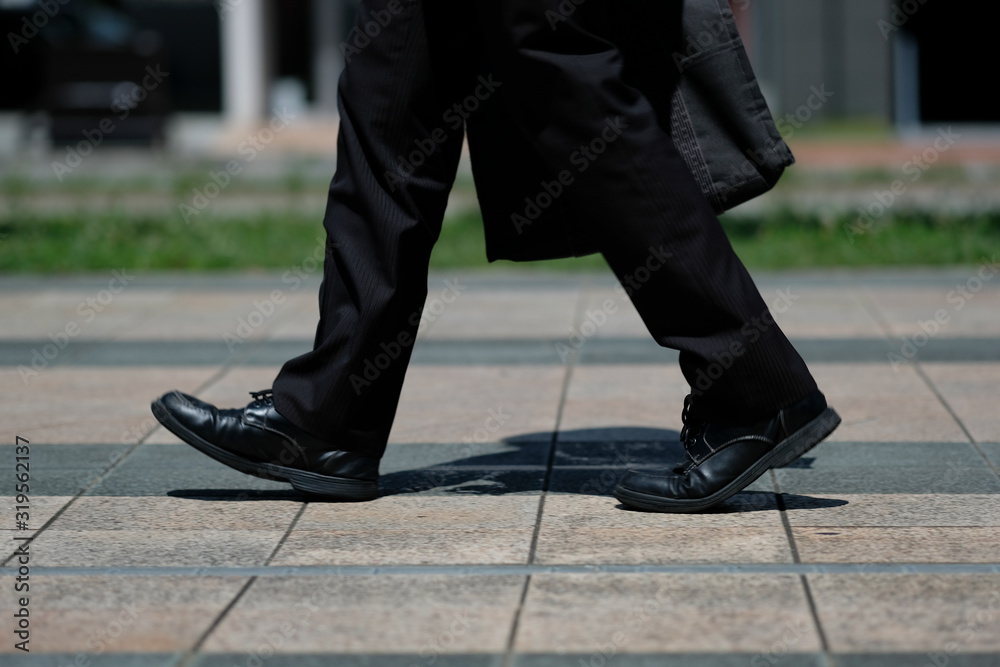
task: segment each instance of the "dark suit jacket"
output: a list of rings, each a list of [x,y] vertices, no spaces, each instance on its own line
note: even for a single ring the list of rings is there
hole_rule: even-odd
[[[755,79],[727,0],[684,0],[680,2],[633,0],[623,3],[621,14],[608,29],[624,57],[624,78],[650,100],[664,129],[670,132],[697,183],[718,214],[769,190],[794,158],[778,132]],[[467,125],[473,173],[484,219],[488,259],[530,260],[587,255],[598,250],[587,234],[587,211],[575,210],[571,184],[560,191],[557,171],[538,157],[525,133],[512,122],[504,107],[503,90],[499,88]],[[525,210],[537,215],[524,224]]]

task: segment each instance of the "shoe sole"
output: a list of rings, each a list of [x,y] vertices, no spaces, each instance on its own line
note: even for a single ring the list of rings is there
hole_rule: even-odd
[[[269,463],[257,462],[247,459],[217,446],[207,441],[181,424],[158,399],[150,405],[154,416],[164,427],[186,443],[217,461],[238,471],[265,479],[289,483],[297,490],[311,496],[317,496],[327,500],[360,501],[372,500],[378,496],[378,485],[376,481],[370,481],[328,476]]]
[[[717,492],[703,498],[693,499],[673,499],[635,491],[621,486],[615,487],[614,496],[627,506],[649,511],[682,513],[702,511],[720,503],[744,489],[770,469],[787,465],[806,453],[831,434],[842,421],[834,409],[826,408],[822,413],[780,443],[766,455],[762,457],[737,478]]]

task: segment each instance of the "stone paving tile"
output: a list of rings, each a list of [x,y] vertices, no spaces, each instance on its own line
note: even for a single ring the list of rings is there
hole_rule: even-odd
[[[0,339],[48,339],[49,335],[69,334],[70,341],[79,338],[96,339],[116,335],[132,327],[164,304],[170,298],[166,294],[126,288],[113,295],[108,289],[107,280],[98,286],[84,288],[74,287],[71,280],[54,288],[42,288],[32,291],[29,297],[21,299],[13,309],[4,309],[0,315]]]
[[[819,654],[807,655],[791,653],[785,650],[778,654],[762,653],[656,653],[644,654],[610,653],[614,646],[610,644],[599,647],[588,653],[559,655],[523,655],[515,657],[512,664],[517,667],[582,667],[607,664],[616,667],[663,667],[667,664],[671,667],[743,667],[754,664],[765,665],[776,664],[782,667],[825,667],[826,661]]]
[[[503,442],[427,443],[394,444],[388,447],[380,464],[380,470],[383,475],[400,472],[426,470],[430,468],[451,470],[462,469],[477,469],[496,470],[529,467],[544,469],[547,464],[551,445],[547,442],[533,440],[522,443]]]
[[[539,502],[536,496],[505,495],[468,497],[418,496],[392,496],[361,504],[310,504],[274,559],[273,565],[309,565],[494,564],[527,563]]]
[[[805,527],[865,527],[946,526],[950,527],[969,526],[1000,526],[1000,504],[996,495],[986,494],[866,494],[830,496],[819,494],[813,497],[799,496],[784,496],[786,514],[790,525]]]
[[[883,337],[883,333],[879,326],[852,291],[841,286],[830,288],[802,285],[795,279],[769,278],[759,284],[765,302],[772,308],[772,314],[788,337],[857,338]],[[609,312],[616,309],[593,336],[598,338],[622,336],[642,338],[650,335],[626,295],[614,289],[588,289],[586,295],[584,310]],[[778,290],[787,295],[790,289],[791,306],[787,307],[778,294]],[[613,300],[610,309],[604,302],[608,299]],[[781,312],[773,309],[776,302]]]
[[[267,502],[215,500],[211,501],[173,497],[113,497],[85,496],[76,500],[51,527],[52,530],[73,531],[107,531],[111,530],[134,531],[220,530],[263,531],[283,531],[289,527],[303,505],[299,502],[271,500]]]
[[[822,470],[796,470],[789,468],[774,471],[781,491],[804,495],[818,494],[844,498],[851,495],[862,494],[1000,494],[1000,481],[992,471],[984,469],[963,469],[951,472],[925,468],[914,467],[882,470],[878,469],[850,468]]]
[[[461,528],[449,530],[389,530],[380,528],[355,530],[296,530],[291,533],[272,563],[277,566],[338,565],[478,565],[527,564],[533,528],[501,529]]]
[[[154,655],[189,650],[246,583],[244,577],[118,576],[87,576],[31,577],[31,653],[72,653],[71,659],[60,665],[81,664],[141,665],[169,663],[170,656]],[[137,662],[105,660],[117,653],[142,653],[131,658]],[[13,590],[13,577],[0,577],[4,590]],[[12,652],[11,641],[5,641],[0,647],[0,652]],[[5,618],[11,596],[3,596]],[[79,654],[85,662],[73,663]]]
[[[408,370],[389,443],[440,443],[496,441],[511,437],[537,433],[539,438],[548,441],[554,428],[565,370],[560,367],[537,367],[484,366],[455,368],[447,367],[415,366]]]
[[[918,289],[895,287],[881,287],[869,291],[870,298],[876,305],[895,335],[909,338],[921,331],[920,323],[933,320],[941,310],[943,323],[935,335],[948,336],[1000,336],[1000,320],[995,316],[1000,310],[1000,283],[987,284],[986,288],[977,293],[967,292],[971,299],[962,294],[957,288],[964,285],[975,273],[971,269],[967,275],[950,282],[943,281],[940,288],[926,288]]]
[[[915,665],[922,667],[933,667],[937,664],[944,664],[950,667],[995,667],[1000,657],[996,654],[946,654],[942,652],[932,653],[926,652],[918,653],[901,653],[841,654],[836,656],[836,664],[840,667],[911,667]]]
[[[4,399],[9,416],[4,421],[10,432],[19,434],[36,444],[134,443],[157,425],[149,410],[150,402],[165,392],[164,387],[177,388],[191,392],[210,378],[215,371],[212,367],[170,368],[155,366],[126,368],[92,367],[58,367],[45,369],[30,380],[24,391],[7,394]],[[0,379],[9,387],[22,387],[16,368],[0,369]]]
[[[199,341],[120,341],[80,341],[76,347],[77,352],[71,361],[74,366],[96,367],[98,369],[105,367],[186,367],[217,367],[238,358],[223,340]]]
[[[180,664],[183,657],[183,653],[153,653],[104,653],[100,655],[100,667],[173,667]],[[83,656],[82,660],[88,660],[87,664],[99,664],[91,656],[85,653],[77,652],[73,653],[35,653],[18,656],[18,664],[28,667],[65,667],[69,665],[73,665],[79,656]]]
[[[970,653],[1000,652],[1000,575],[958,574],[861,574],[843,575],[825,574],[808,576],[818,615],[831,650],[837,653],[886,652],[926,653],[951,655]]]
[[[950,527],[928,526],[888,527],[853,527],[826,526],[822,527],[795,527],[792,531],[802,563],[995,563],[1000,552],[1000,532],[994,527]]]
[[[901,365],[895,371],[887,361],[885,365],[857,364],[811,364],[810,368],[830,405],[834,407],[843,419],[842,425],[830,436],[830,441],[855,441],[966,442],[967,437],[911,365]]]
[[[209,500],[304,500],[303,496],[284,483],[262,479],[241,473],[217,462],[186,444],[142,444],[97,484],[87,491],[87,495],[128,497],[135,496],[174,496],[182,498],[197,498]]]
[[[604,440],[608,435],[605,429],[616,427],[659,429],[664,431],[661,437],[646,437],[652,440],[669,440],[672,432],[679,432],[682,425],[680,417],[688,387],[676,365],[628,365],[579,366],[574,369],[563,410],[559,437],[560,441]]]
[[[50,529],[42,532],[31,544],[32,564],[38,566],[95,567],[190,566],[262,566],[283,536],[285,530],[228,530],[212,529],[190,530],[64,530]]]
[[[761,285],[762,293],[776,321],[789,338],[803,337],[832,338],[879,338],[883,336],[882,330],[853,290],[841,287],[825,288],[800,286],[795,279],[790,279],[785,286]],[[778,290],[789,297],[791,304],[787,304],[778,294]]]
[[[553,340],[542,338],[504,339],[493,338],[480,339],[435,339],[419,340],[414,347],[411,365],[418,366],[524,366],[529,367],[562,366],[567,358],[566,353],[560,354],[561,350]]]
[[[30,466],[30,490],[32,500],[41,496],[73,496],[100,479],[102,474],[123,457],[131,445],[85,444],[71,445],[67,444],[45,445],[32,442],[29,446]],[[0,482],[0,491],[5,496],[11,497],[15,495],[17,481],[13,475],[5,475]],[[5,460],[14,461],[15,445],[0,445],[0,456]]]
[[[590,655],[610,645],[619,653],[765,652],[792,631],[795,652],[817,652],[820,643],[812,623],[807,602],[799,577],[791,575],[705,574],[545,574],[533,576],[519,626],[514,648],[521,653],[569,653]]]
[[[793,562],[783,524],[771,494],[740,493],[713,513],[692,515],[648,513],[622,510],[616,501],[601,496],[555,495],[547,497],[534,561],[541,564],[644,564],[754,562]]]
[[[592,338],[576,348],[576,363],[584,365],[631,365],[644,364],[676,366],[679,359],[678,351],[658,346],[651,338]],[[885,337],[861,338],[793,338],[792,344],[809,365],[829,363],[848,363],[878,365],[886,363],[894,349]],[[995,362],[1000,360],[1000,350],[993,339],[975,338],[958,341],[954,339],[935,339],[920,350],[919,360],[958,362]],[[509,362],[514,353],[514,343],[506,342],[497,357]],[[552,355],[551,348],[546,354],[535,359],[535,363],[550,363]],[[414,356],[416,362],[423,363],[424,358],[419,347]],[[573,348],[559,348],[566,357]],[[436,362],[446,359],[443,352]],[[523,341],[521,347],[525,348],[530,341]],[[516,353],[525,355],[522,349]],[[499,347],[495,342],[492,347]]]
[[[1000,386],[1000,364],[924,364],[924,369],[938,390],[949,404],[976,441],[1000,441],[1000,414],[997,410],[997,391]],[[1000,349],[1000,340],[996,345]]]
[[[526,292],[501,291],[468,287],[456,297],[443,281],[436,283],[432,280],[429,284],[428,297],[423,316],[432,323],[426,334],[428,338],[439,339],[501,338],[508,339],[545,337],[558,340],[569,336],[579,298],[577,288],[563,289],[539,289]],[[458,277],[458,287],[469,286],[462,278]],[[452,304],[444,301],[449,298],[453,299]],[[447,279],[454,285],[454,279]]]
[[[1000,478],[986,466],[978,452],[969,444],[951,443],[861,443],[827,442],[821,444],[793,464],[773,472],[781,491],[802,494],[919,494],[979,494],[1000,493]]]
[[[305,295],[289,293],[287,287],[283,291],[280,279],[271,287],[234,291],[213,291],[210,283],[201,291],[177,290],[172,293],[170,302],[157,309],[147,318],[121,335],[119,340],[152,340],[156,341],[201,340],[222,341],[227,333],[241,340],[258,341],[270,338],[284,324],[298,319],[305,305]],[[307,298],[313,310],[317,310],[315,294]],[[277,300],[273,299],[274,290],[282,290]],[[314,333],[316,322],[314,318],[309,336]],[[241,326],[241,318],[247,323]]]
[[[275,653],[407,653],[430,657],[472,653],[484,654],[504,652],[525,580],[517,576],[419,576],[385,575],[379,576],[321,577],[259,577],[208,638],[203,649],[208,653],[243,652],[276,633],[278,637]]]
[[[586,290],[582,296],[583,301],[582,310],[576,314],[574,325],[579,333],[581,324],[589,319],[594,324],[600,323],[588,338],[598,339],[622,337],[628,337],[645,340],[650,339],[650,335],[634,306],[625,292],[620,289],[606,288],[591,288]],[[589,312],[595,314],[590,318],[586,317]],[[607,319],[596,314],[601,312]]]
[[[28,534],[39,529],[70,501],[72,497],[62,496],[49,496],[29,495],[28,508]],[[15,496],[0,497],[0,516],[10,517],[9,521],[5,521],[1,524],[3,533],[9,539],[15,534],[26,535],[22,531],[15,528],[15,512],[22,512],[26,510],[14,510],[18,504]],[[24,506],[23,502],[20,506]]]
[[[606,496],[611,496],[618,481],[631,466],[616,466],[603,468],[599,467],[589,468],[558,468],[554,469],[550,479],[549,492],[553,494],[568,494]],[[761,493],[770,494],[774,492],[773,484],[768,476],[764,476],[747,486],[742,493],[755,496]],[[739,503],[747,503],[764,502],[759,500],[747,498],[733,501]]]
[[[567,467],[617,467],[621,468],[659,466],[667,465],[684,458],[683,447],[679,441],[679,432],[660,429],[607,429],[607,438],[591,441],[584,439],[577,442],[569,441],[577,432],[561,432],[554,456],[553,465],[558,468]],[[665,440],[657,441],[648,436],[665,436]]]
[[[968,468],[980,469],[985,467],[982,457],[973,445],[967,442],[864,442],[826,441],[811,450],[802,458],[788,466],[784,470],[810,469],[815,470],[842,468],[876,468],[889,469],[918,467],[932,469],[941,473]]]
[[[304,350],[312,349],[319,318],[318,290],[308,290],[308,293],[300,292],[298,294],[286,292],[287,305],[283,310],[283,317],[267,330],[267,338],[271,341],[303,341],[305,345]]]
[[[994,442],[990,443],[981,443],[980,446],[986,454],[989,460],[995,468],[1000,469],[1000,443]]]
[[[397,654],[393,655],[373,652],[364,652],[354,655],[331,652],[327,653],[306,654],[302,653],[276,654],[267,658],[267,667],[325,667],[332,665],[339,667],[412,667],[422,665],[433,665],[437,667],[503,667],[505,659],[503,655],[464,654],[448,655],[428,653]],[[247,651],[242,653],[200,654],[189,664],[193,667],[233,667],[254,659]]]
[[[385,530],[442,531],[480,528],[493,530],[533,528],[537,515],[539,499],[535,497],[510,495],[504,496],[461,497],[421,496],[393,496],[366,503],[309,503],[297,522],[293,532],[312,530]]]
[[[454,468],[456,469],[435,469],[389,473],[380,477],[379,486],[381,496],[386,497],[398,495],[465,496],[477,496],[481,497],[515,495],[537,495],[544,487],[546,472],[542,468],[522,470],[491,470]]]

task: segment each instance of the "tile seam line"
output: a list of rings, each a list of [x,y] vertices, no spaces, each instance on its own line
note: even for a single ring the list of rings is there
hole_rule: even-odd
[[[107,468],[96,476],[91,482],[81,489],[37,530],[31,535],[31,539],[26,542],[28,548],[70,508],[77,500],[85,495],[90,489],[94,488],[115,471],[141,446],[156,432],[163,427],[158,423],[124,451],[122,456],[118,458]],[[195,389],[196,394],[206,390],[223,377],[231,370],[231,364],[226,364]],[[18,554],[16,550],[7,557],[0,560],[0,570]]]
[[[563,412],[576,359],[575,354],[566,359],[564,375],[551,436],[542,487],[539,497],[534,527],[530,544],[527,561],[529,565],[534,563],[544,512],[545,504],[552,476]],[[533,575],[529,573],[525,578],[515,612],[512,619],[510,631],[507,640],[503,657],[502,667],[512,667],[516,657],[516,643],[523,611],[525,607]],[[577,298],[573,318],[573,325],[582,320],[589,293],[585,288],[578,287]]]
[[[630,565],[611,564],[605,565],[412,565],[378,566],[351,565],[345,566],[125,566],[119,567],[33,566],[32,573],[41,576],[152,576],[289,577],[332,576],[397,576],[401,575],[426,576],[527,576],[542,574],[738,574],[811,575],[835,574],[844,575],[893,574],[1000,574],[1000,562],[993,563],[825,563],[808,564],[762,563],[728,564]],[[1,567],[0,576],[13,576],[18,573],[16,567]]]
[[[991,472],[1000,479],[1000,472],[973,436],[964,423],[927,374],[918,355],[912,361],[915,371],[942,406],[958,426],[988,468]],[[897,336],[866,286],[862,288],[866,303],[862,303],[881,329],[890,344],[895,345]]]
[[[830,646],[827,635],[820,618],[815,599],[812,593],[806,573],[799,573],[798,579],[815,632],[819,641],[823,663],[828,667],[831,663],[830,656]],[[773,469],[769,471],[775,494],[775,499],[794,565],[802,565],[798,548],[788,514],[780,484]]]
[[[944,408],[956,423],[969,440],[969,444],[974,448],[989,470],[993,472],[996,477],[1000,478],[1000,472],[983,449],[980,444],[973,436],[951,405],[938,389],[923,367],[922,363],[918,359],[913,362],[917,373]]]
[[[258,577],[251,575],[230,601],[213,620],[193,645],[183,655],[176,667],[185,667],[195,659],[201,651],[205,643],[222,623],[232,609],[234,609]],[[308,502],[303,502],[281,538],[275,546],[264,563],[264,567],[268,567],[291,534],[293,529],[308,506]]]

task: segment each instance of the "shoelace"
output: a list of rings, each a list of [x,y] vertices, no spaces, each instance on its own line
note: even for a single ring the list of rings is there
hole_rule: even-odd
[[[692,464],[697,462],[691,453],[691,449],[703,432],[707,425],[707,421],[692,414],[693,396],[687,395],[684,400],[684,405],[682,413],[682,421],[683,425],[680,435],[680,439],[684,447],[686,456]]]
[[[269,388],[264,390],[258,391],[253,391],[249,392],[253,399],[255,405],[271,399],[273,395],[273,390]]]

